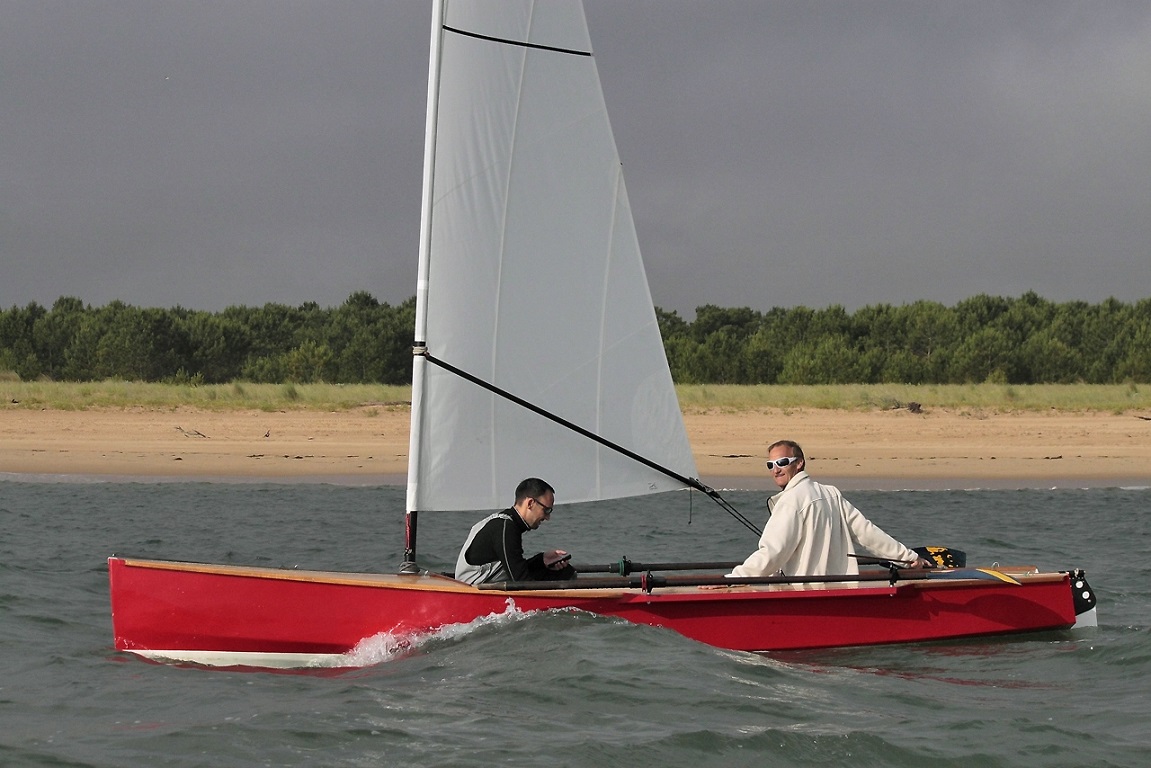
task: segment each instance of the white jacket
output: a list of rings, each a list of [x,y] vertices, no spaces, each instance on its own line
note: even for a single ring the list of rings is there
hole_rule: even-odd
[[[764,528],[757,550],[731,572],[730,576],[771,576],[782,570],[786,576],[799,576],[859,573],[855,555],[858,547],[875,556],[900,561],[915,561],[917,555],[864,517],[835,487],[817,483],[803,470],[794,476],[783,490],[768,501],[770,517]]]

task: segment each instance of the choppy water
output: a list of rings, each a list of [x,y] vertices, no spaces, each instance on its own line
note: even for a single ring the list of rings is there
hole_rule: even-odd
[[[1099,628],[1021,638],[759,656],[715,650],[669,632],[573,613],[509,616],[433,637],[403,656],[380,649],[374,663],[357,670],[302,673],[237,672],[151,664],[112,651],[105,560],[108,554],[355,570],[393,570],[401,555],[403,489],[277,484],[30,482],[0,481],[0,766],[34,766],[649,766],[1145,766],[1151,764],[1151,699],[1146,692],[1151,681],[1151,490],[856,492],[851,498],[890,532],[910,544],[943,544],[966,550],[973,562],[1031,562],[1047,568],[1085,567],[1100,599]],[[531,550],[562,546],[584,561],[742,558],[754,545],[754,537],[701,497],[675,494],[618,505],[558,508],[552,520],[527,538]],[[421,561],[431,568],[449,568],[474,515],[445,514],[420,519]],[[763,492],[727,495],[745,514],[761,519]]]

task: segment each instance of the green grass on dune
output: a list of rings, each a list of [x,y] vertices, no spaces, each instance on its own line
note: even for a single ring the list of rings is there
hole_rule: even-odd
[[[93,382],[20,382],[0,381],[0,405],[33,409],[81,410],[101,408],[140,408],[173,410],[180,407],[196,408],[215,411],[240,410],[311,410],[340,411],[368,405],[375,406],[408,407],[410,400],[410,386],[310,384],[258,384],[242,382],[214,385],[167,384],[115,381]]]
[[[991,383],[967,385],[677,385],[678,396],[683,410],[753,411],[772,408],[807,408],[861,411],[901,408],[917,402],[925,409],[978,409],[989,412],[1037,411],[1041,410],[1122,412],[1150,407],[1139,384],[1097,385],[1009,385]],[[347,410],[363,406],[407,407],[412,397],[409,386],[314,384],[258,384],[239,382],[215,385],[163,384],[116,381],[92,382],[24,382],[0,376],[0,408],[75,410],[106,408],[176,409],[182,406],[216,411],[237,410]]]
[[[888,384],[812,385],[808,386],[776,385],[731,386],[725,385],[693,385],[676,387],[683,410],[718,409],[738,411],[772,408],[808,408],[862,411],[903,408],[917,402],[925,409],[978,409],[991,412],[1037,411],[1042,410],[1123,412],[1150,406],[1137,384],[1109,385],[1010,385],[985,383],[966,385],[902,385]]]

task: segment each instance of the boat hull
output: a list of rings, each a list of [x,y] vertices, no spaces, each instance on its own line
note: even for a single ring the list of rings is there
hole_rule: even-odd
[[[109,568],[115,648],[151,658],[202,663],[282,667],[337,664],[363,640],[384,634],[400,639],[509,611],[573,609],[668,629],[712,646],[743,651],[767,651],[913,642],[1071,628],[1077,621],[1068,574],[1005,569],[1018,583],[970,578],[818,584],[749,585],[720,589],[690,587],[512,591],[481,589],[435,574],[400,575],[339,573],[110,558]]]

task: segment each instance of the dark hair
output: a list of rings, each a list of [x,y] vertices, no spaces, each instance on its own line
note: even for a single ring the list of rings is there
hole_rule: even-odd
[[[799,444],[791,440],[780,440],[768,446],[768,454],[770,455],[771,451],[780,446],[786,446],[791,449],[795,458],[802,460],[806,460],[802,449]]]
[[[530,497],[537,498],[545,493],[549,493],[555,494],[554,488],[541,479],[532,477],[524,480],[520,482],[516,489],[515,496],[515,503],[518,503]]]

